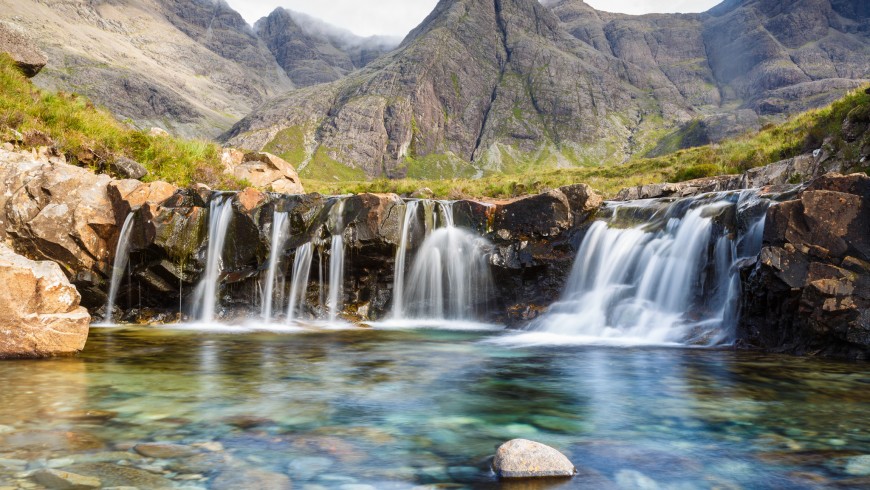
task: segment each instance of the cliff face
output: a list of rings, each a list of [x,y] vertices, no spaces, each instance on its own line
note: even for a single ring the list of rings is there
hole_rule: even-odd
[[[340,166],[356,170],[350,175],[435,177],[470,176],[485,170],[508,170],[527,165],[561,166],[620,162],[632,154],[656,152],[724,139],[785,115],[826,104],[870,77],[867,7],[857,0],[731,0],[705,13],[632,16],[599,12],[579,0],[563,0],[540,3],[534,0],[442,0],[428,18],[408,36],[396,51],[348,78],[318,88],[288,93],[241,121],[225,136],[232,144],[253,148],[270,147],[303,168],[303,175],[330,178],[348,174]],[[654,148],[671,131],[668,146]]]
[[[397,42],[389,38],[379,37],[362,38],[324,24],[318,20],[305,17],[279,7],[268,16],[261,19],[255,24],[256,35],[264,42],[279,64],[298,88],[336,80],[357,69],[366,65],[382,54],[393,48]]]

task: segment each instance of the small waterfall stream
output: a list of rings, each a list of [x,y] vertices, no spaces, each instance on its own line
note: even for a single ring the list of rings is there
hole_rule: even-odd
[[[396,253],[395,262],[393,293],[393,306],[391,315],[395,318],[402,318],[404,315],[404,290],[406,267],[406,263],[411,230],[415,223],[418,207],[418,201],[410,201],[405,204],[405,211],[402,222],[401,227],[400,243]]]
[[[209,219],[208,244],[205,273],[197,287],[197,292],[195,296],[198,300],[196,304],[200,306],[198,320],[206,323],[213,322],[218,304],[218,292],[221,273],[223,269],[223,261],[222,257],[227,234],[233,213],[231,195],[217,195],[212,198],[209,208]]]
[[[116,247],[110,284],[110,288],[105,312],[104,323],[109,324],[113,323],[114,319],[113,312],[122,279],[127,267],[129,261],[130,239],[132,233],[134,218],[135,214],[129,213],[126,218],[120,232],[119,239]]]
[[[492,284],[487,257],[488,241],[454,225],[452,203],[444,201],[424,201],[424,222],[428,230],[434,228],[416,252],[412,266],[407,278],[407,289],[403,289],[401,298],[395,293],[393,317],[399,319],[443,320],[473,320],[480,307],[486,303]],[[440,223],[444,223],[442,227],[435,228]]]
[[[277,274],[283,247],[287,240],[289,228],[288,213],[275,211],[273,217],[270,245],[270,252],[267,272],[265,283],[262,307],[262,318],[267,322],[272,321],[272,315],[274,299],[274,292],[276,288]]]
[[[287,312],[287,322],[291,323],[301,316],[306,296],[312,263],[313,255],[313,245],[309,242],[304,244],[297,249],[292,271],[291,287],[289,296]]]
[[[736,312],[739,283],[737,263],[742,258],[755,255],[760,251],[764,212],[767,205],[753,190],[705,195],[676,201],[643,201],[609,204],[602,214],[606,216],[592,224],[583,241],[561,300],[543,317],[529,328],[533,331],[565,337],[561,341],[574,342],[636,343],[651,344],[684,343],[711,345],[730,341]]]
[[[332,232],[329,263],[329,273],[328,296],[327,300],[328,312],[330,322],[336,321],[342,306],[345,260],[343,232],[344,232],[343,213],[345,205],[345,199],[340,199],[330,210],[330,223],[332,228]]]

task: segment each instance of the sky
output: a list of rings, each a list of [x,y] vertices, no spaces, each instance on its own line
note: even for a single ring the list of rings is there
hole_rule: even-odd
[[[251,24],[263,17],[279,6],[305,13],[331,24],[351,31],[358,35],[365,36],[376,35],[403,36],[421,22],[433,9],[438,0],[225,0]],[[600,10],[633,14],[677,12],[703,12],[722,0],[586,0],[586,3]]]

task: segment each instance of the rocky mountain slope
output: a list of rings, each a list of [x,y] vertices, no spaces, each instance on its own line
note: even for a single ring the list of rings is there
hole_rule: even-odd
[[[290,80],[240,16],[223,2],[210,0],[134,0],[112,1],[52,0],[0,0],[1,21],[9,27],[26,32],[48,54],[49,64],[34,81],[43,87],[80,93],[105,106],[122,119],[130,119],[142,127],[159,126],[185,136],[213,136],[227,129],[256,105],[273,96],[293,88]]]
[[[327,179],[384,176],[440,177],[471,176],[482,172],[620,162],[636,154],[658,153],[728,137],[800,110],[825,105],[870,77],[870,25],[867,5],[857,0],[728,0],[706,13],[633,16],[598,12],[579,0],[548,1],[543,5],[534,0],[442,0],[429,17],[405,39],[397,50],[356,73],[332,83],[291,92],[265,105],[236,125],[225,137],[231,144],[277,152],[302,169],[302,176]]]
[[[387,37],[359,37],[347,31],[337,29],[313,18],[278,7],[268,16],[259,20],[254,27],[257,36],[264,42],[279,64],[298,88],[336,80],[353,71],[366,65],[382,54],[394,48],[400,41]]]

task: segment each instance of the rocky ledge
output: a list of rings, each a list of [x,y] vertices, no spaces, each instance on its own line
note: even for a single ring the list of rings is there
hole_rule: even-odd
[[[870,178],[864,174],[842,175],[832,174],[815,179],[795,199],[773,205],[768,211],[762,251],[757,261],[743,269],[743,305],[739,336],[743,345],[791,353],[870,359]]]

